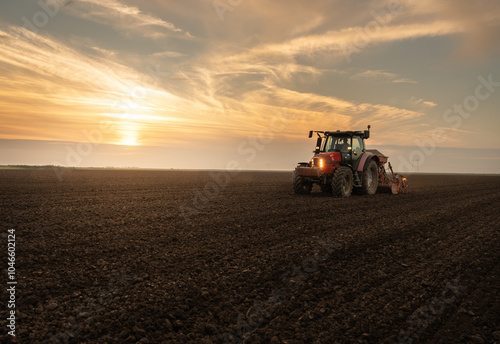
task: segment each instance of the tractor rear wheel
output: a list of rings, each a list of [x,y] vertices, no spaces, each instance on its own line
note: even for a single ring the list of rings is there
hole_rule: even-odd
[[[305,181],[302,177],[298,175],[297,171],[294,171],[293,180],[293,190],[295,194],[308,194],[310,193],[312,188],[312,184],[308,182]]]
[[[369,164],[365,171],[364,171],[362,179],[362,190],[364,194],[371,195],[375,194],[377,190],[378,184],[378,168],[377,164],[373,159]]]
[[[334,196],[339,197],[347,197],[351,196],[353,185],[353,176],[352,172],[350,168],[345,166],[341,166],[336,169],[333,176],[332,181],[332,192]]]

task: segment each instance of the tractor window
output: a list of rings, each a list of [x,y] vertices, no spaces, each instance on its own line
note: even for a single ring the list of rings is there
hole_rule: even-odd
[[[328,136],[325,146],[324,150],[327,152],[330,152],[335,150],[334,147],[334,138],[332,136]]]
[[[328,152],[336,151],[347,152],[350,150],[350,138],[346,136],[343,137],[339,137],[329,136],[326,143],[325,147],[325,151]]]
[[[361,155],[362,152],[364,147],[363,146],[363,142],[360,137],[353,137],[353,148],[352,146],[353,153],[355,152],[357,156]]]

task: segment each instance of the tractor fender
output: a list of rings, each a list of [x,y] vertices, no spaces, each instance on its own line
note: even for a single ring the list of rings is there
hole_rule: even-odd
[[[372,160],[375,158],[376,158],[372,153],[368,152],[364,152],[360,158],[360,160],[357,169],[358,172],[363,172],[371,161]]]

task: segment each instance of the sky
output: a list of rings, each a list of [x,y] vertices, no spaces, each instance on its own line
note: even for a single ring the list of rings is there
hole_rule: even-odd
[[[0,7],[0,165],[15,164],[76,166],[211,169],[230,168],[292,170],[297,162],[310,160],[316,140],[307,138],[309,130],[363,130],[371,124],[371,137],[366,143],[388,155],[397,171],[416,172],[498,173],[500,166],[499,116],[500,102],[500,3],[496,0],[389,0],[311,0],[307,1],[233,0],[138,1],[134,0],[2,0]]]

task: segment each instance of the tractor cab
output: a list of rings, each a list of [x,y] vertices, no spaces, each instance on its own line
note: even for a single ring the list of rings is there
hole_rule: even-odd
[[[369,130],[363,132],[359,131],[352,131],[316,132],[318,136],[314,159],[321,158],[329,160],[328,157],[332,158],[332,160],[342,164],[349,165],[356,169],[361,156],[365,151],[365,146],[364,139],[369,138]],[[311,138],[314,132],[310,131],[309,136]]]
[[[324,152],[328,153],[331,152],[339,152],[341,156],[341,161],[354,167],[358,161],[358,160],[361,155],[365,150],[365,146],[363,138],[357,135],[340,135],[328,135],[326,138],[324,148]]]

